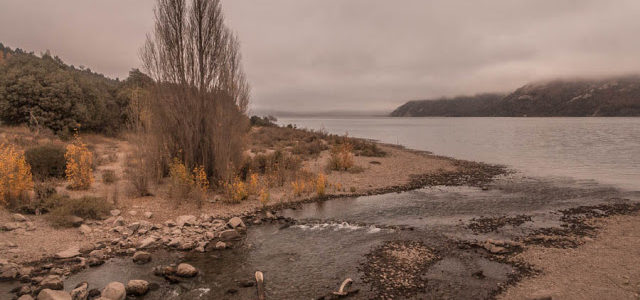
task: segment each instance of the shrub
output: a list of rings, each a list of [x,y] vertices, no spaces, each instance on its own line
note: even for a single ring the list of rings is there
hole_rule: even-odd
[[[64,178],[66,166],[65,152],[65,148],[59,145],[50,144],[50,145],[39,146],[28,149],[25,153],[26,162],[31,166],[31,170],[34,176],[39,179],[56,178]]]
[[[68,217],[75,216],[85,219],[90,219],[99,220],[107,216],[112,208],[111,204],[107,202],[104,198],[87,196],[79,198],[71,198],[67,196],[63,196],[56,194],[49,199],[49,202],[55,205],[48,216],[48,219],[52,222],[54,226],[67,227],[72,225]]]
[[[316,179],[316,192],[318,196],[324,196],[325,194],[327,183],[327,181],[325,175],[321,173],[320,175],[319,173]]]
[[[248,190],[250,194],[257,194],[259,190],[259,181],[258,174],[253,173],[249,176],[248,185]]]
[[[225,184],[225,192],[227,197],[227,201],[231,203],[238,203],[248,198],[249,194],[247,190],[246,184],[240,178],[236,176],[232,181]]]
[[[108,169],[106,169],[102,171],[102,177],[103,183],[107,184],[111,184],[115,182],[117,180],[116,175],[114,170]]]
[[[8,206],[15,206],[19,200],[23,200],[27,198],[26,192],[34,188],[34,186],[30,167],[27,163],[23,154],[17,151],[14,146],[1,144],[0,147],[0,205]]]
[[[294,195],[297,196],[301,196],[304,192],[305,194],[306,188],[305,181],[300,179],[297,179],[297,180],[291,183]]]
[[[263,207],[267,205],[270,200],[270,194],[268,189],[266,188],[262,188],[259,193],[259,197],[258,198]]]
[[[348,141],[343,143],[334,145],[331,150],[331,154],[328,167],[331,170],[342,171],[346,171],[354,166],[354,160],[352,152],[352,145]]]
[[[94,181],[92,165],[93,163],[93,155],[79,137],[76,135],[72,143],[67,146],[65,155],[66,163],[66,177],[70,184],[69,187],[72,189],[88,189]]]
[[[173,198],[192,199],[201,202],[209,188],[209,182],[203,166],[195,167],[191,173],[182,161],[175,157],[170,166],[169,175],[169,195]]]
[[[300,158],[285,152],[280,151],[276,151],[269,154],[258,154],[252,159],[247,159],[240,170],[240,176],[246,178],[250,179],[250,174],[256,173],[259,174],[264,174],[266,178],[266,182],[268,186],[282,186],[291,179],[295,177],[301,166],[302,162]]]

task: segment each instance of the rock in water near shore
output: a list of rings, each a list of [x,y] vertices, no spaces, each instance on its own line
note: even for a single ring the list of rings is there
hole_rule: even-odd
[[[40,282],[40,286],[44,289],[59,290],[63,290],[64,288],[64,284],[60,276],[56,275],[50,275],[46,277]]]
[[[196,276],[198,273],[197,269],[189,264],[184,263],[180,263],[182,264],[179,264],[176,270],[176,275],[187,278]]]
[[[87,282],[83,282],[79,284],[78,284],[75,289],[72,290],[71,295],[72,299],[75,300],[87,300],[89,295],[88,287],[88,283]]]
[[[72,298],[70,294],[66,292],[62,291],[58,291],[49,289],[44,289],[38,294],[37,299],[40,300],[72,300]]]
[[[124,284],[123,284],[119,282],[111,282],[104,288],[101,294],[101,297],[104,298],[111,300],[124,300],[126,297],[126,290]]]
[[[229,241],[234,240],[240,238],[240,234],[234,229],[231,229],[223,231],[220,234],[220,239],[223,241]]]
[[[151,254],[147,252],[143,251],[137,251],[133,256],[133,261],[137,264],[145,264],[151,261]]]
[[[143,280],[130,280],[127,284],[126,288],[126,292],[128,295],[141,296],[145,295],[148,292],[149,288],[149,284],[147,281]]]
[[[230,219],[227,224],[229,227],[234,229],[238,227],[245,227],[245,225],[241,218],[237,217],[234,217]]]

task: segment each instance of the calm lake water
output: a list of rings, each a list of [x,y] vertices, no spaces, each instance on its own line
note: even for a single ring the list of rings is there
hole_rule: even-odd
[[[533,176],[548,176],[567,177],[583,180],[591,180],[629,190],[640,190],[640,118],[395,118],[378,117],[370,118],[281,118],[279,124],[295,124],[299,127],[326,131],[332,133],[373,139],[388,143],[404,145],[409,148],[430,151],[436,154],[463,159],[493,163],[503,164]]]

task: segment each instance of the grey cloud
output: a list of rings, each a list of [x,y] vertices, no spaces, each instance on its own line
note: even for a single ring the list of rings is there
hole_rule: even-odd
[[[330,110],[390,110],[405,100],[493,91],[508,91],[530,81],[559,77],[614,75],[639,72],[640,34],[640,2],[633,0],[604,1],[590,0],[497,0],[493,1],[409,0],[389,1],[373,0],[223,0],[228,23],[241,38],[245,69],[252,84],[253,110],[286,110],[307,111]],[[124,77],[129,69],[139,65],[137,52],[152,24],[152,0],[87,1],[83,0],[53,1],[4,0],[0,4],[0,41],[13,46],[36,50],[49,49],[70,63],[83,64],[108,75]]]

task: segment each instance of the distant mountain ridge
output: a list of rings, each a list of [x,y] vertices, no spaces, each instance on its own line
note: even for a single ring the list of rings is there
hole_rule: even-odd
[[[464,96],[431,100],[416,100],[407,102],[393,111],[390,115],[396,117],[414,117],[437,116],[466,117],[473,116],[537,117],[570,116],[580,117],[593,116],[640,116],[640,76],[627,76],[597,80],[557,80],[545,82],[528,84],[507,95],[495,94],[481,94],[473,96]]]

